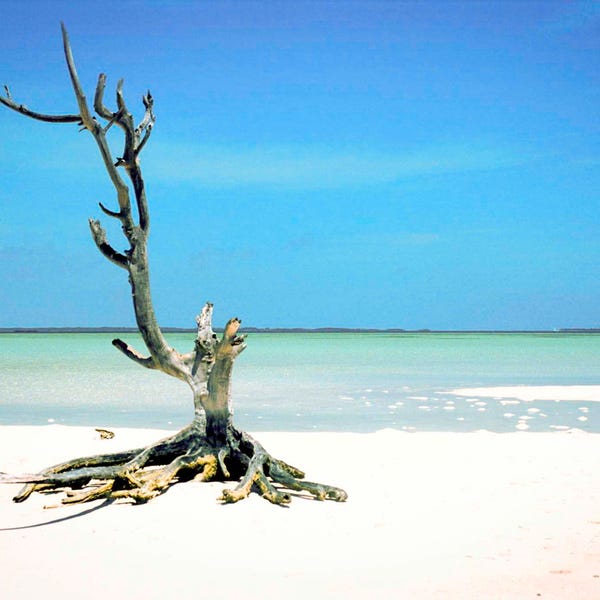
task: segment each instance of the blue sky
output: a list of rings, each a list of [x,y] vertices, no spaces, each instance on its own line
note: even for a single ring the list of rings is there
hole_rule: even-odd
[[[189,326],[205,300],[214,301],[217,323],[235,314],[251,326],[323,326],[461,329],[550,329],[560,327],[600,327],[600,138],[600,2],[131,2],[20,2],[0,1],[0,83],[9,83],[13,98],[38,111],[68,113],[76,110],[62,56],[59,20],[69,29],[78,71],[90,98],[99,72],[107,73],[110,86],[123,76],[129,107],[141,113],[141,94],[149,88],[155,98],[156,126],[142,159],[152,215],[150,254],[155,307],[162,325]],[[126,274],[102,258],[91,241],[86,218],[101,216],[96,203],[116,204],[92,138],[71,125],[38,124],[3,108],[0,119],[0,326],[80,326],[133,325]],[[116,227],[108,230],[115,247],[124,247]]]

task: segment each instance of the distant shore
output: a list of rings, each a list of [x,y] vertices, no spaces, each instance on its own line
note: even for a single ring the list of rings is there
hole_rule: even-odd
[[[582,333],[587,334],[600,334],[600,328],[564,328],[549,330],[451,330],[388,328],[384,329],[376,328],[354,328],[332,327],[310,328],[272,328],[242,327],[241,332],[246,333],[401,333],[412,334],[421,333],[444,334],[553,334],[561,333],[568,334]],[[137,333],[138,329],[134,327],[108,327],[10,327],[0,328],[0,334],[15,333],[23,334],[34,333]],[[163,327],[162,331],[166,333],[196,333],[196,328]],[[223,328],[215,327],[215,332],[222,332]]]

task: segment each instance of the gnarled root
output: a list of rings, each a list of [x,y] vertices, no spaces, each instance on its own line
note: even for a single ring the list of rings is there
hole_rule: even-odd
[[[90,456],[74,459],[51,467],[28,479],[22,478],[18,481],[14,478],[1,478],[0,482],[22,482],[29,481],[12,500],[17,503],[25,501],[35,491],[48,491],[59,487],[60,481],[53,480],[52,476],[59,474],[66,474],[63,483],[67,484],[72,488],[81,487],[88,484],[93,476],[99,477],[100,472],[91,470],[87,476],[87,469],[114,467],[115,474],[122,470],[132,472],[149,462],[153,458],[159,460],[167,451],[176,452],[179,445],[184,445],[193,430],[192,424],[174,435],[159,441],[145,448],[140,448],[116,453]],[[82,473],[79,481],[73,478],[74,471]]]
[[[176,482],[191,479],[198,481],[239,481],[233,489],[224,489],[219,499],[222,503],[234,503],[247,497],[254,491],[273,504],[286,505],[292,501],[289,491],[306,492],[318,500],[345,501],[347,493],[336,487],[305,481],[303,472],[273,457],[255,440],[247,434],[230,427],[224,441],[217,445],[211,444],[193,423],[177,434],[147,447],[119,453],[81,458],[57,465],[35,475],[12,476],[0,476],[0,483],[26,483],[25,487],[12,499],[16,502],[23,502],[35,491],[46,493],[65,491],[62,504],[82,503],[103,498],[114,499],[129,499],[136,503],[144,503],[161,494]]]
[[[232,503],[246,498],[255,486],[261,496],[273,503],[282,505],[291,503],[291,495],[283,490],[306,491],[318,500],[328,499],[338,501],[345,501],[348,497],[344,490],[331,486],[304,481],[304,473],[295,467],[274,458],[266,452],[262,445],[245,433],[241,433],[243,445],[252,447],[253,453],[244,476],[236,487],[232,489],[225,489],[219,499],[225,503]]]

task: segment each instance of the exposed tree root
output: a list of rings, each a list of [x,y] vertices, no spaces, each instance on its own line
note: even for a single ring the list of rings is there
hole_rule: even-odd
[[[163,493],[175,483],[192,479],[196,481],[239,481],[233,489],[224,489],[218,500],[224,503],[235,503],[255,492],[274,504],[285,505],[291,502],[289,491],[306,492],[318,500],[345,501],[348,495],[342,490],[331,486],[305,481],[303,472],[273,457],[251,436],[232,427],[228,428],[224,442],[217,445],[209,442],[205,435],[200,433],[201,427],[194,423],[176,434],[147,447],[123,452],[80,458],[51,467],[38,474],[17,476],[0,475],[0,483],[27,483],[13,499],[16,503],[24,501],[35,491],[46,493],[64,492],[63,504],[81,503],[99,499],[127,499],[137,503],[144,503]]]

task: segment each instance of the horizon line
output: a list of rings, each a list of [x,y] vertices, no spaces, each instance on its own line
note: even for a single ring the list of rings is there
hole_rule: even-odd
[[[315,328],[299,327],[257,327],[250,326],[240,328],[241,333],[600,333],[600,327],[590,327],[539,329],[431,329],[427,328],[409,329],[402,328],[342,327],[319,327]],[[76,327],[0,327],[0,334],[20,333],[25,334],[38,333],[139,333],[138,327],[101,326],[103,327]],[[160,329],[165,333],[197,333],[197,328],[163,327]],[[223,327],[215,327],[214,332],[223,332]]]

